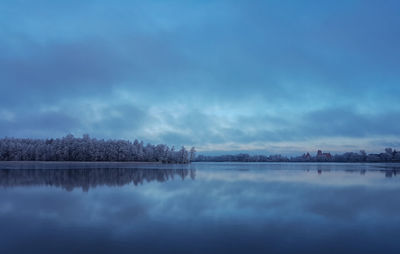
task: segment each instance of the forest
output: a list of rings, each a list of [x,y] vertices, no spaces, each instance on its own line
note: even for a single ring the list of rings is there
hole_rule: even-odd
[[[318,150],[316,154],[305,153],[301,156],[289,157],[280,154],[274,155],[251,155],[244,153],[233,155],[220,155],[210,156],[200,155],[196,157],[196,151],[194,147],[189,150],[182,146],[178,151],[174,146],[170,147],[164,144],[153,145],[149,143],[145,145],[142,141],[135,140],[132,142],[128,140],[108,140],[92,138],[86,134],[79,138],[70,134],[64,137],[53,139],[7,138],[0,139],[0,161],[96,161],[149,162],[172,163],[185,164],[193,161],[202,162],[400,162],[400,153],[394,149],[390,148],[386,148],[383,153],[372,153],[368,154],[363,150],[357,153],[353,152],[332,155]]]
[[[184,164],[189,163],[194,160],[196,151],[193,146],[189,151],[184,147],[177,150],[164,144],[153,145],[151,144],[145,144],[141,141],[135,140],[132,142],[128,140],[108,140],[91,138],[86,134],[81,138],[77,138],[70,134],[62,138],[50,139],[11,138],[4,138],[0,139],[0,160],[3,161],[126,161],[149,162],[174,163],[180,163]]]
[[[209,156],[199,155],[196,159],[196,161],[205,162],[400,162],[400,152],[397,151],[391,148],[386,148],[384,152],[380,153],[372,153],[368,154],[362,149],[359,153],[351,152],[347,152],[342,154],[338,154],[332,155],[329,153],[324,153],[319,149],[314,156],[309,153],[304,153],[303,155],[295,157],[289,157],[281,155],[251,155],[244,153],[233,155],[227,155]]]

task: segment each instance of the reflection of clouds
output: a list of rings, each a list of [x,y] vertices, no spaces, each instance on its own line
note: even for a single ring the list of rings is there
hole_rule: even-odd
[[[197,181],[190,185],[190,191],[178,191],[174,190],[173,195],[163,186],[153,192],[152,198],[161,197],[163,202],[158,204],[158,216],[168,216],[169,211],[174,214],[178,214],[203,218],[213,218],[219,221],[229,220],[233,218],[238,221],[255,220],[262,222],[267,222],[271,220],[288,221],[299,219],[298,223],[308,220],[318,220],[327,221],[339,219],[345,221],[356,218],[362,219],[370,216],[381,219],[386,216],[394,216],[400,207],[400,199],[396,194],[400,189],[398,179],[385,180],[385,174],[379,171],[368,171],[364,176],[354,172],[347,172],[340,170],[334,170],[318,175],[317,171],[283,170],[260,171],[256,170],[245,171],[227,170],[201,170],[197,169]]]
[[[29,222],[54,223],[60,225],[96,227],[105,227],[130,225],[137,222],[141,217],[146,217],[152,201],[147,199],[140,193],[128,186],[125,186],[117,189],[113,188],[98,188],[88,193],[76,192],[66,192],[59,189],[37,187],[33,189],[30,187],[9,189],[4,192],[0,192],[0,197],[3,202],[0,206],[0,220],[16,218],[23,220],[27,219],[32,220]]]
[[[376,189],[372,190],[364,187],[357,186],[347,187],[342,189],[328,188],[320,190],[316,195],[312,196],[308,195],[309,199],[304,202],[304,212],[311,213],[317,216],[321,216],[328,219],[332,219],[344,221],[358,220],[362,221],[369,218],[380,219],[386,220],[385,217],[399,221],[397,214],[400,207],[399,198],[393,196],[394,191],[400,191],[399,186],[396,190],[380,189]],[[315,196],[320,195],[321,197]]]
[[[389,188],[396,188],[400,183],[400,179],[396,178],[389,182],[384,179],[389,174],[394,176],[391,170],[382,172],[378,171],[364,172],[360,171],[356,172],[336,171],[300,171],[280,170],[282,171],[256,172],[252,171],[248,173],[240,171],[231,171],[221,172],[203,171],[199,170],[197,173],[197,179],[219,180],[226,182],[233,182],[244,181],[250,184],[258,182],[263,183],[279,182],[286,183],[296,183],[313,184],[323,186],[329,185],[336,186],[347,186],[360,185],[371,186],[385,184],[384,187]]]
[[[251,169],[247,171],[202,169],[195,164],[196,181],[165,181],[160,184],[155,180],[138,188],[126,184],[114,189],[102,184],[86,193],[79,191],[66,192],[59,188],[49,188],[49,185],[22,185],[18,188],[0,189],[0,222],[2,226],[0,234],[7,228],[18,227],[34,234],[41,235],[42,225],[65,232],[66,238],[92,237],[84,235],[89,232],[98,238],[126,242],[134,250],[133,246],[140,246],[149,253],[163,245],[172,248],[186,248],[187,252],[206,253],[207,243],[215,251],[225,252],[231,247],[238,245],[252,248],[257,244],[272,252],[294,253],[301,246],[311,251],[316,244],[326,247],[335,247],[338,241],[345,246],[353,246],[362,244],[381,234],[389,234],[382,241],[395,238],[400,224],[400,218],[397,214],[400,208],[400,186],[395,178],[387,179],[381,171],[367,171],[365,175],[338,170],[324,171],[319,176],[316,171],[290,170],[255,170]],[[321,248],[317,248],[313,253],[320,253]],[[98,241],[86,243],[96,245]]]

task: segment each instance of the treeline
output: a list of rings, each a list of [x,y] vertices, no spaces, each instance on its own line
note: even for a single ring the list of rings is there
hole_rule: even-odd
[[[171,148],[164,144],[155,145],[149,144],[144,145],[143,141],[136,140],[133,142],[126,140],[108,140],[91,138],[86,134],[81,138],[76,138],[72,135],[68,135],[62,138],[52,139],[7,138],[0,139],[0,160],[3,161],[127,161],[150,162],[175,163],[190,163],[195,157],[195,149],[193,146],[189,151],[182,147],[177,151],[173,146]]]
[[[241,154],[231,155],[226,155],[210,156],[200,155],[196,157],[196,161],[199,162],[285,162],[290,160],[286,157],[281,155],[272,155],[268,156],[264,155],[251,155],[243,153],[239,153]]]
[[[300,156],[294,157],[288,157],[280,155],[272,155],[268,156],[262,155],[251,155],[242,153],[234,155],[229,155],[209,156],[199,155],[196,159],[196,161],[203,162],[400,162],[400,152],[395,150],[391,148],[386,148],[384,152],[376,154],[372,153],[368,155],[363,149],[358,153],[351,152],[347,152],[342,154],[338,154],[332,155],[329,153],[324,153],[319,150],[314,156],[307,153]]]

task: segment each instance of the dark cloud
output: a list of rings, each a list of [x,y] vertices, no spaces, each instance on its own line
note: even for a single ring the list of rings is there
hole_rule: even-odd
[[[34,137],[47,137],[55,135],[64,135],[68,133],[81,127],[82,123],[80,119],[76,117],[66,114],[62,112],[20,112],[11,119],[0,119],[0,131],[3,136],[11,136]]]
[[[396,136],[400,134],[400,130],[397,125],[397,120],[400,116],[400,111],[387,112],[376,114],[371,114],[359,113],[350,108],[334,108],[332,109],[325,109],[312,112],[305,115],[304,120],[304,131],[310,135],[336,137],[334,136],[355,137],[365,137],[371,135],[392,135]]]
[[[48,43],[47,45],[25,44],[20,55],[0,58],[0,64],[3,74],[1,78],[1,82],[9,86],[3,87],[3,91],[13,92],[16,94],[21,91],[25,92],[20,99],[32,98],[46,101],[46,97],[53,97],[70,96],[87,92],[88,85],[93,88],[89,91],[103,90],[104,86],[111,86],[123,72],[120,68],[123,61],[121,57],[110,51],[107,46],[95,41],[80,41],[82,42],[64,43]]]
[[[147,118],[149,117],[146,111],[134,105],[127,104],[123,105],[111,106],[97,112],[101,115],[101,119],[92,123],[92,127],[95,132],[107,132],[111,130],[118,132],[138,130],[140,128],[145,124]]]
[[[134,89],[139,88],[147,89],[148,85],[153,86],[157,82],[161,75],[170,75],[179,70],[179,59],[168,47],[167,43],[160,38],[143,38],[139,36],[130,38],[122,38],[117,44],[109,40],[98,38],[86,39],[70,42],[48,42],[43,45],[32,42],[22,41],[22,49],[4,48],[4,50],[11,50],[16,54],[0,57],[1,78],[0,82],[7,85],[0,88],[5,101],[11,95],[14,100],[8,100],[13,104],[22,102],[16,99],[18,94],[20,100],[27,100],[31,102],[44,101],[54,102],[54,99],[79,97],[96,95],[101,96],[110,92],[116,87],[125,84]]]

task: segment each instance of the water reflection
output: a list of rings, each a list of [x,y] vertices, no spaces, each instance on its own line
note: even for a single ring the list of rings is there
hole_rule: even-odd
[[[4,187],[27,186],[35,186],[39,185],[59,187],[71,192],[74,188],[82,188],[83,191],[87,191],[91,188],[99,186],[121,186],[129,184],[139,185],[150,181],[164,182],[175,178],[179,178],[183,180],[188,177],[195,179],[196,173],[194,169],[181,168],[175,169],[149,168],[89,168],[81,169],[77,168],[61,169],[12,169],[0,169],[0,186]]]
[[[397,166],[371,164],[365,165],[348,164],[332,165],[303,164],[299,165],[201,163],[186,167],[145,165],[141,168],[132,169],[127,166],[104,168],[88,164],[86,169],[76,166],[61,166],[57,169],[21,168],[9,166],[1,171],[2,186],[19,186],[19,188],[0,188],[0,253],[202,253],[371,253],[399,254],[400,250],[397,240],[400,226],[400,180]],[[66,190],[67,186],[92,188],[91,182],[95,182],[97,187],[87,192],[76,191],[68,192],[60,188],[48,188],[57,184]],[[126,183],[135,183],[150,182],[135,189]],[[195,178],[195,181],[180,180]]]

